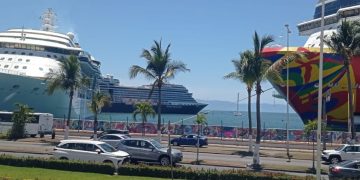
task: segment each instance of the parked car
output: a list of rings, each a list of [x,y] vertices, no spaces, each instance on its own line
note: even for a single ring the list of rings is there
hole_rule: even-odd
[[[128,130],[124,130],[112,129],[108,129],[110,130],[106,130],[101,132],[97,134],[97,137],[100,137],[107,134],[119,134],[128,136],[129,138],[131,137]],[[92,134],[90,138],[93,139],[93,135]]]
[[[341,179],[360,179],[360,160],[348,160],[350,161],[345,161],[338,164],[330,165],[329,168],[329,173],[328,175],[330,180]]]
[[[347,160],[360,159],[360,144],[356,144],[352,145],[350,144],[346,144],[341,146],[340,146],[334,150],[324,150],[322,154],[322,160],[326,161],[332,164],[334,164]]]
[[[126,152],[130,154],[132,163],[133,162],[141,161],[150,162],[154,162],[159,163],[164,166],[167,166],[171,164],[170,161],[170,157],[168,154],[168,148],[164,147],[158,142],[152,139],[133,138],[129,138],[127,139],[122,139],[120,145],[119,143],[118,149]],[[172,160],[173,164],[182,161],[183,155],[181,151],[174,149],[171,150]]]
[[[107,134],[105,135],[104,135],[100,137],[99,136],[99,141],[105,142],[111,145],[115,148],[117,148],[117,147],[120,142],[120,140],[129,138],[129,137],[123,134]]]
[[[124,163],[129,162],[130,156],[127,152],[117,150],[110,145],[104,142],[99,141],[87,140],[63,140],[54,148],[54,157],[58,159],[69,160],[79,160],[84,161],[95,162],[112,163],[117,169],[120,165]]]
[[[175,138],[171,140],[171,144],[175,146],[186,145],[191,145],[196,146],[197,144],[198,139],[198,135],[192,134],[188,134],[190,135],[183,135],[177,138]],[[207,137],[203,136],[199,136],[199,146],[201,147],[205,145],[208,145],[208,141]]]

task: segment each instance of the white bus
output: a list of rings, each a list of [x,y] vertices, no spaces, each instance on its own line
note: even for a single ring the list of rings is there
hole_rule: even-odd
[[[25,134],[34,137],[38,134],[51,134],[53,125],[53,115],[48,113],[30,113],[29,121],[31,121],[25,124]],[[12,118],[13,112],[10,112],[0,111],[0,133],[5,134],[11,129],[13,122],[12,123]]]

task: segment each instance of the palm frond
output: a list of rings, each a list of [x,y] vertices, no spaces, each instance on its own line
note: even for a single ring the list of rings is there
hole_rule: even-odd
[[[137,65],[133,65],[130,69],[129,74],[131,79],[135,78],[138,74],[142,74],[144,75],[146,79],[156,79],[156,76],[146,69],[143,68]]]

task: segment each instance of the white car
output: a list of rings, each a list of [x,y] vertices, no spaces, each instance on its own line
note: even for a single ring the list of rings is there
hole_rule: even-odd
[[[120,140],[129,138],[129,137],[123,134],[108,134],[101,136],[99,139],[99,141],[105,142],[111,145],[115,148],[117,148],[120,142]]]
[[[346,144],[339,147],[334,150],[324,150],[322,154],[322,160],[326,161],[332,164],[335,164],[342,161],[347,160],[351,160],[360,159],[360,144],[352,144],[354,145],[348,144]]]
[[[110,163],[114,164],[114,167],[117,168],[124,163],[129,162],[130,158],[129,154],[123,151],[119,151],[114,148],[110,145],[104,142],[99,141],[87,140],[62,140],[59,145],[56,146],[54,150],[54,157],[65,160],[78,160],[91,162]]]

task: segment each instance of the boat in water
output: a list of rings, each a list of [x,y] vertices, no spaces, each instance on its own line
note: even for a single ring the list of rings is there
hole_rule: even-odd
[[[152,105],[154,110],[157,111],[158,94],[158,90],[159,89],[155,88],[150,96],[152,85],[146,85],[135,87],[121,85],[118,79],[113,78],[113,76],[108,75],[105,77],[103,77],[99,84],[100,89],[103,93],[108,94],[111,98],[111,104],[102,108],[102,113],[133,113],[135,109],[134,106],[136,103],[143,102],[148,102]],[[161,91],[162,98],[161,105],[161,112],[165,114],[196,114],[204,108],[208,104],[198,103],[183,85],[169,84],[163,84]]]
[[[289,97],[288,102],[301,118],[305,125],[310,120],[317,120],[319,70],[320,48],[320,44],[321,0],[316,5],[314,16],[312,20],[301,23],[297,26],[300,35],[309,36],[308,40],[303,47],[289,47],[288,52],[286,47],[273,47],[265,48],[263,52],[263,57],[268,60],[274,62],[278,61],[288,53],[301,52],[306,56],[289,62]],[[324,48],[323,85],[323,100],[325,119],[328,127],[333,130],[347,130],[348,126],[349,112],[349,106],[346,76],[346,69],[343,64],[343,57],[333,52],[324,44]],[[337,29],[343,20],[352,21],[358,21],[360,18],[360,0],[325,0],[325,14],[324,39],[329,39],[335,33],[337,33]],[[354,57],[351,61],[350,70],[352,85],[354,89],[352,98],[354,99],[354,119],[358,130],[360,126],[360,92],[360,73],[356,71],[360,69],[360,57]],[[273,86],[279,93],[285,97],[286,93],[286,86],[272,82]],[[282,75],[283,79],[286,83],[286,69],[282,69]]]
[[[42,112],[51,113],[57,118],[64,118],[68,111],[69,100],[69,96],[67,92],[60,90],[56,90],[53,95],[48,95],[46,78],[48,73],[55,72],[60,69],[59,62],[71,55],[77,56],[80,62],[82,74],[90,78],[95,80],[101,77],[100,69],[100,62],[96,60],[88,53],[81,48],[79,44],[75,41],[74,34],[70,32],[66,34],[55,32],[55,24],[56,16],[52,9],[48,9],[41,17],[42,23],[42,30],[37,30],[24,28],[10,29],[0,33],[0,110],[11,111],[15,110],[15,103],[27,104],[35,112]],[[89,89],[81,89],[74,93],[71,118],[78,118],[81,116],[91,116],[90,111],[84,111],[87,104],[91,97],[91,93],[86,93]],[[91,86],[95,88],[96,82],[93,82]]]

